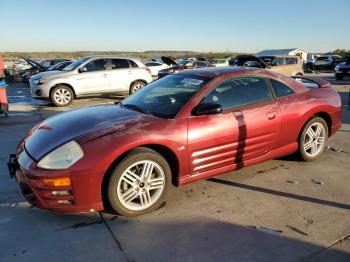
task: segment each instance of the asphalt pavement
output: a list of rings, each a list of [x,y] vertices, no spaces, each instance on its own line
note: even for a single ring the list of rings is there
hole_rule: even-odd
[[[10,106],[9,118],[0,117],[0,261],[201,261],[350,261],[350,119],[349,100],[350,80],[335,81],[331,74],[322,74],[316,76],[327,78],[341,95],[344,106],[343,124],[338,133],[329,140],[328,148],[320,158],[310,163],[301,162],[292,156],[270,161],[180,187],[172,189],[166,202],[161,208],[150,214],[133,218],[120,217],[108,212],[69,215],[50,212],[34,208],[23,199],[14,180],[9,179],[6,163],[10,152],[14,152],[17,144],[29,129],[49,116],[70,109],[50,107],[50,103],[32,100],[28,87],[22,84],[10,84],[8,95]],[[117,96],[105,96],[77,100],[69,108],[102,103],[111,103],[122,98]]]

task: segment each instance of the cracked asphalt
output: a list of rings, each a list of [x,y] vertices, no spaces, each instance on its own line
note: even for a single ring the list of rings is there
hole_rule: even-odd
[[[69,215],[54,213],[32,207],[21,197],[15,181],[9,179],[6,165],[8,154],[14,151],[18,142],[30,128],[47,117],[67,109],[52,108],[47,102],[34,101],[29,94],[29,89],[22,84],[10,84],[8,91],[11,112],[9,118],[0,118],[0,261],[161,261],[345,261],[350,261],[350,111],[348,107],[349,101],[350,79],[336,82],[331,74],[322,74],[318,76],[328,78],[341,96],[344,106],[343,125],[337,134],[329,140],[328,148],[318,160],[309,163],[301,162],[292,156],[270,161],[180,187],[172,189],[166,202],[161,208],[150,214],[133,218],[120,217],[108,212]],[[105,96],[96,98],[80,99],[74,102],[71,107],[102,103],[110,103],[122,98]]]

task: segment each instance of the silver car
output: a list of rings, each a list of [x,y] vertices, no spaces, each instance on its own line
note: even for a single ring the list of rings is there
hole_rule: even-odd
[[[106,94],[123,93],[128,92],[130,95],[140,89],[147,84],[152,81],[151,71],[140,61],[132,58],[108,56],[88,56],[77,60],[60,71],[53,71],[40,73],[30,78],[30,84],[32,97],[39,99],[49,99],[56,106],[60,107],[69,105],[76,97],[95,94]]]

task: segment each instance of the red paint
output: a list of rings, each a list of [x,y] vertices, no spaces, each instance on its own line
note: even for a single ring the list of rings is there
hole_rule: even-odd
[[[103,179],[107,171],[115,160],[127,151],[139,146],[159,145],[173,152],[177,159],[178,173],[174,175],[180,185],[240,168],[295,152],[298,147],[298,136],[307,120],[316,114],[323,113],[330,117],[330,135],[334,134],[341,125],[342,106],[339,96],[332,88],[308,89],[290,78],[269,71],[250,69],[212,68],[208,69],[184,71],[180,74],[194,74],[214,78],[199,91],[185,106],[175,119],[163,119],[128,110],[115,105],[103,105],[79,109],[64,113],[44,121],[40,128],[33,129],[24,141],[25,146],[34,159],[38,160],[55,148],[72,139],[81,144],[85,155],[69,169],[62,171],[54,171],[42,170],[36,167],[36,162],[28,157],[17,176],[22,190],[29,201],[39,207],[62,212],[79,212],[103,209],[101,188]],[[225,111],[221,114],[206,116],[191,116],[190,112],[197,105],[204,95],[220,82],[229,78],[244,75],[253,75],[269,77],[282,81],[291,87],[296,93],[287,97],[266,101],[232,110]],[[46,177],[71,177],[72,185],[66,190],[72,190],[72,196],[49,196],[53,189],[41,185],[39,180]],[[57,204],[57,199],[74,201],[74,204]],[[17,156],[21,155],[22,143],[17,152]],[[35,202],[27,195],[35,194]]]

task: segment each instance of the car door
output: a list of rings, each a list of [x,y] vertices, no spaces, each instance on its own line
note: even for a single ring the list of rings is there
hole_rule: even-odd
[[[279,106],[273,97],[270,89],[265,79],[258,77],[237,77],[224,82],[216,87],[204,97],[201,103],[213,103],[223,105],[224,112],[220,114],[199,116],[190,116],[188,119],[188,152],[191,170],[191,174],[197,174],[233,164],[244,165],[244,161],[264,155],[275,147],[277,139],[277,135],[280,129]]]
[[[110,74],[111,86],[110,91],[113,92],[128,92],[130,87],[130,80],[132,77],[132,68],[130,68],[129,60],[125,59],[116,58],[112,58],[111,61],[111,67]]]
[[[78,87],[78,93],[81,94],[106,93],[110,88],[110,80],[107,73],[107,59],[96,59],[89,62],[79,69],[79,73],[76,78],[76,82]]]

